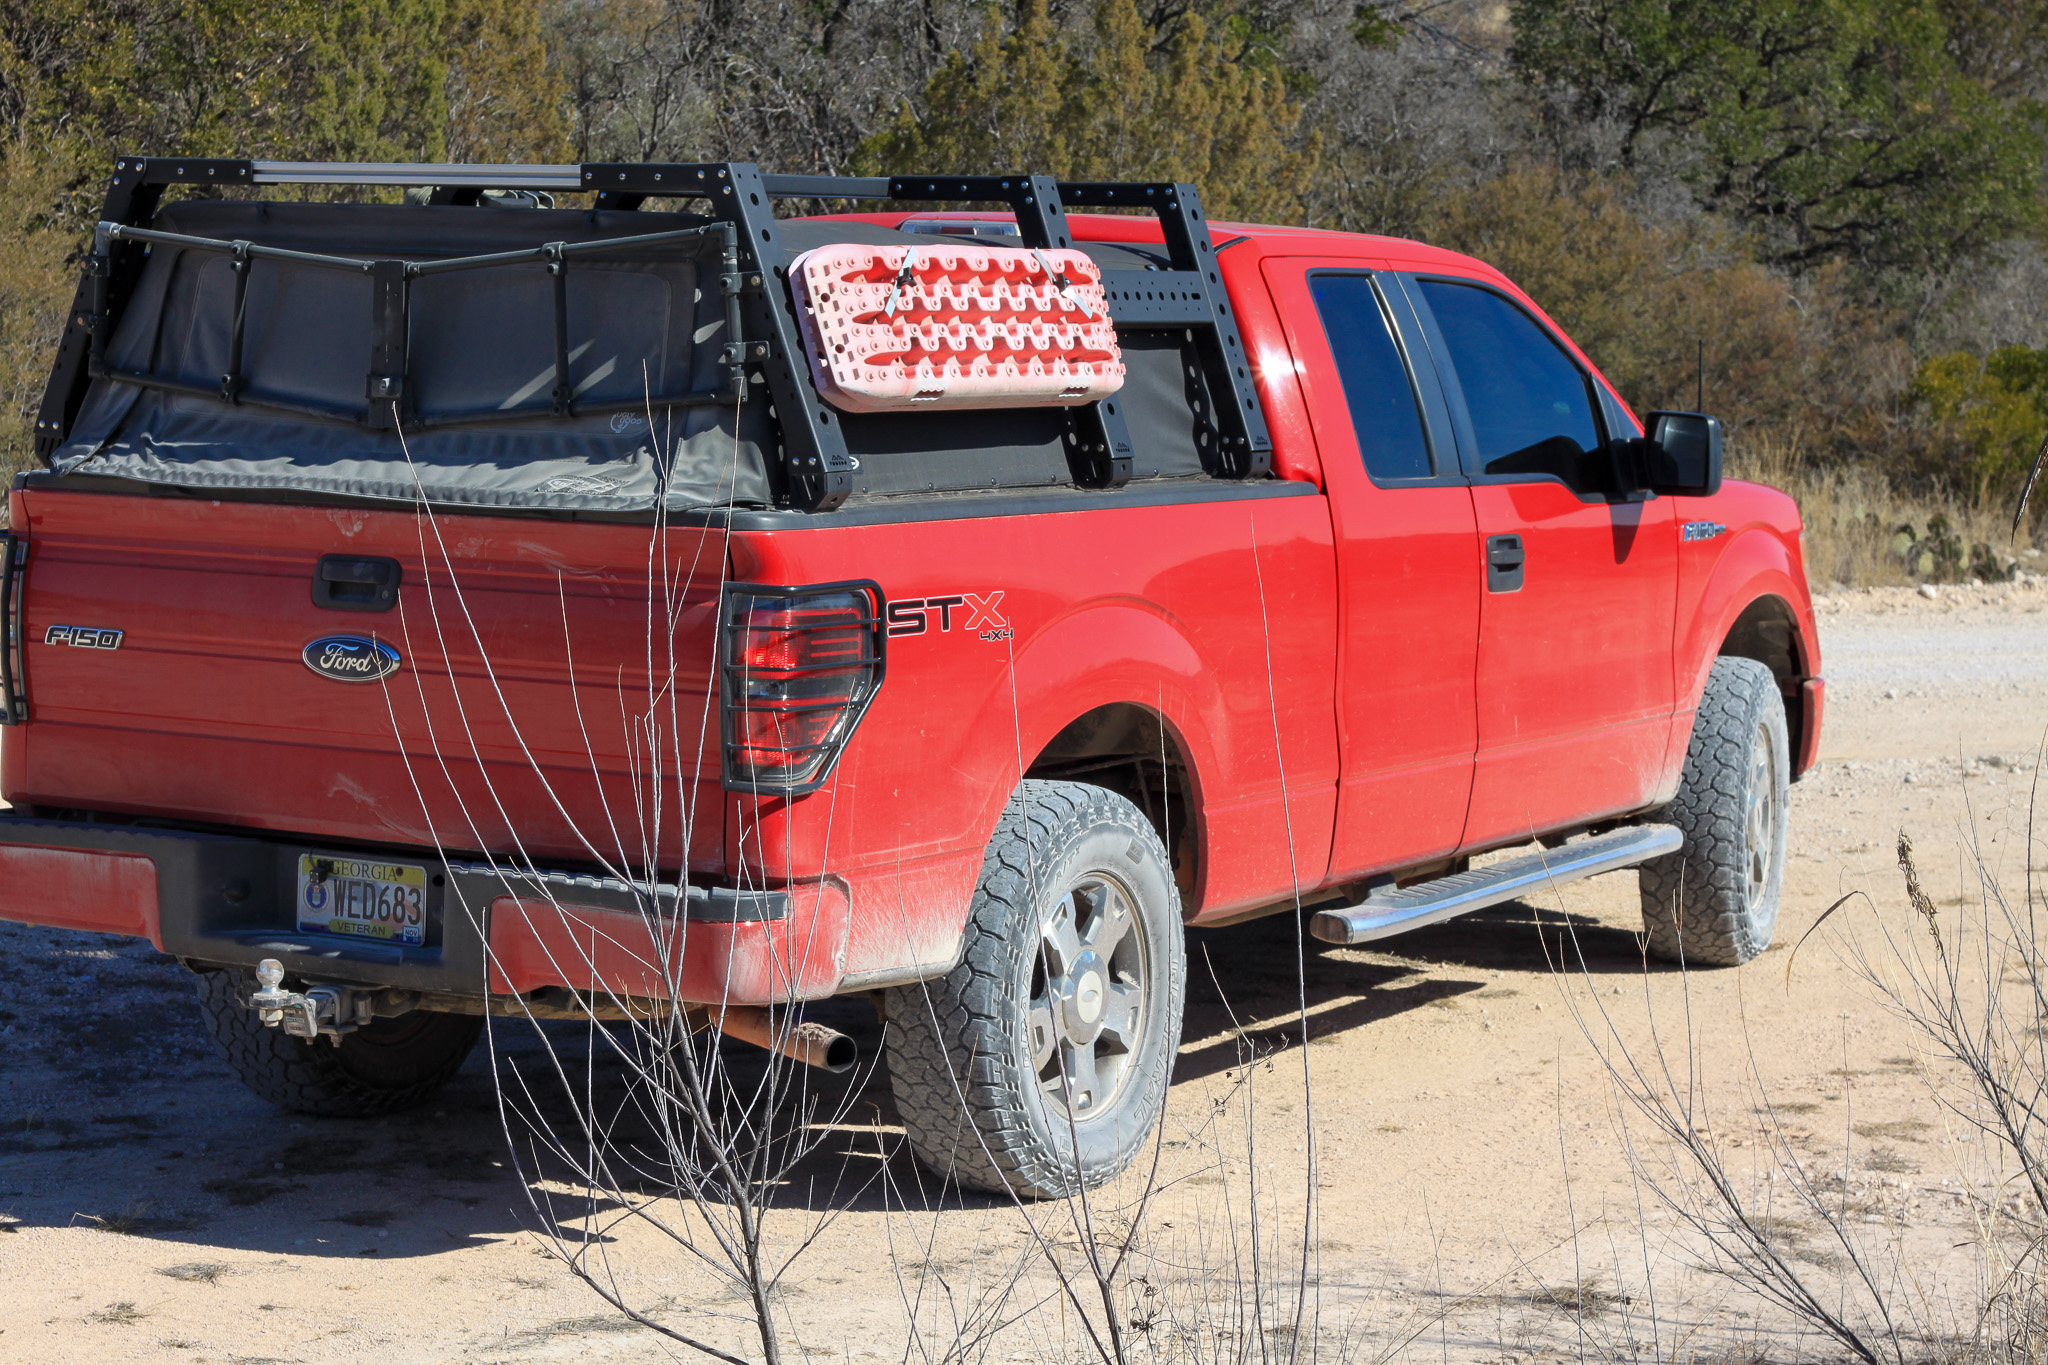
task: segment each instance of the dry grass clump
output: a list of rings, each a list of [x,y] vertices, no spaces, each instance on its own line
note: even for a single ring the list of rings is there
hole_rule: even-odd
[[[1814,590],[1938,582],[2010,580],[2016,571],[2037,569],[2031,527],[2012,537],[2010,500],[1969,501],[1955,496],[1904,491],[1874,465],[1825,463],[1809,458],[1797,444],[1764,438],[1743,442],[1729,454],[1727,476],[1767,484],[1793,495],[1802,513],[1807,577]]]
[[[115,1303],[88,1315],[88,1320],[97,1323],[111,1325],[129,1325],[142,1320],[148,1316],[148,1310],[138,1309],[133,1302],[124,1301]]]

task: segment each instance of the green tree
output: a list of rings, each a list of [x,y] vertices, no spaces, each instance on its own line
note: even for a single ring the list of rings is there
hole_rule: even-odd
[[[1005,25],[1000,9],[991,5],[981,35],[967,53],[952,52],[925,88],[922,114],[905,105],[890,128],[868,140],[857,154],[857,166],[875,171],[989,173],[997,168],[1060,175],[1071,169],[1070,126],[1061,118],[1074,72],[1068,57],[1067,42],[1052,21],[1043,0],[1022,0],[1014,25]]]
[[[1651,223],[1635,209],[1625,179],[1566,176],[1548,165],[1527,165],[1442,197],[1424,233],[1433,243],[1476,255],[1515,281],[1566,330],[1637,411],[1691,407],[1703,371],[1706,406],[1728,423],[1738,442],[1769,435],[1826,453],[1867,453],[1884,433],[1877,427],[1911,369],[1892,314],[1867,302],[1848,268],[1830,263],[1795,278],[1750,258],[1740,237],[1712,221]]]
[[[77,173],[62,151],[17,138],[0,149],[0,471],[27,467],[31,459],[33,417],[49,374],[50,358],[64,326],[77,278],[71,262],[79,237],[57,211]]]
[[[130,152],[324,159],[406,160],[439,158],[445,145],[450,64],[446,53],[451,3],[475,5],[481,0],[20,0],[0,8],[0,109],[16,140],[54,155],[74,169],[74,209],[90,215],[115,155]]]
[[[1948,48],[1960,71],[1979,82],[2000,98],[2016,102],[2048,98],[2048,0],[1940,0],[1939,9],[1948,31]]]
[[[459,162],[555,162],[569,159],[566,81],[558,65],[550,61],[544,32],[544,7],[533,0],[454,0],[449,9],[443,41],[449,64],[446,86],[447,155]]]
[[[967,52],[951,54],[926,85],[921,111],[905,105],[891,126],[863,144],[857,162],[872,172],[911,171],[974,173],[1025,171],[1075,179],[1177,180],[1197,184],[1213,217],[1297,222],[1317,149],[1312,139],[1295,146],[1301,115],[1276,64],[1260,60],[1222,24],[1213,28],[1196,12],[1175,18],[1162,39],[1140,17],[1132,0],[1094,0],[1087,31],[1065,35],[1054,23],[1043,0],[1021,0],[1013,23],[992,6],[980,37]]]
[[[79,173],[98,179],[117,151],[186,149],[204,155],[230,153],[249,131],[274,126],[291,112],[290,75],[306,44],[304,0],[191,0],[178,4],[152,4],[142,0],[28,0],[0,12],[0,83],[5,85],[0,101],[16,136],[37,143],[69,142],[77,149]]]
[[[1939,268],[1983,245],[2019,234],[2039,221],[2036,197],[2044,145],[2038,110],[2003,103],[1958,67],[1939,10],[1904,0],[1514,0],[1512,61],[1517,72],[1534,84],[1563,92],[1570,116],[1612,124],[1624,165],[1673,171],[1694,189],[1703,205],[1771,229],[1776,259],[1793,265],[1837,257],[1883,268]]]
[[[2048,350],[2013,345],[1984,356],[1958,351],[1931,357],[1918,368],[1908,395],[1910,402],[1922,409],[1935,425],[1937,450],[1950,480],[1980,498],[2017,487],[2048,435]]]
[[[288,103],[261,132],[295,156],[310,160],[439,161],[445,154],[449,65],[445,48],[452,8],[447,0],[303,0],[286,8],[296,22],[301,41],[289,76]]]
[[[76,280],[76,258],[89,237],[115,155],[128,152],[307,159],[437,160],[455,143],[476,157],[553,157],[563,151],[562,91],[541,43],[542,15],[532,0],[0,0],[0,357],[0,464],[19,468],[28,461],[30,421]]]

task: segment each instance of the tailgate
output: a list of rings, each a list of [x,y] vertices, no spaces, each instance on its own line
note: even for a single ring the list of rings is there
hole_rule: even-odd
[[[7,736],[4,795],[16,804],[222,823],[350,842],[400,843],[641,868],[722,865],[717,698],[712,692],[716,602],[725,567],[721,532],[644,526],[29,489],[14,494],[14,529],[30,542],[22,590],[24,679],[29,721]],[[315,568],[326,555],[397,561],[397,604],[378,611],[315,604]],[[362,677],[379,646],[396,651],[399,663],[384,679]]]

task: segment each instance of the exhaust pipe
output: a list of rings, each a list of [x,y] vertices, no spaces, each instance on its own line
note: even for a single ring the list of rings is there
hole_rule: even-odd
[[[733,1005],[712,1016],[712,1022],[727,1035],[834,1074],[843,1074],[854,1066],[857,1060],[857,1047],[853,1039],[821,1024],[807,1021],[790,1027],[779,1022],[772,1011],[765,1007]]]

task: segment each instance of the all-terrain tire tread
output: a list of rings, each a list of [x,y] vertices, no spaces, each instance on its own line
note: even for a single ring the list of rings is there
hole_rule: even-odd
[[[1015,930],[1033,914],[1032,861],[1053,857],[1083,830],[1109,820],[1148,845],[1160,868],[1171,867],[1164,846],[1150,823],[1123,797],[1089,784],[1032,779],[1023,782],[996,825],[970,911],[961,961],[944,977],[891,989],[887,997],[887,1056],[893,1094],[913,1151],[927,1167],[967,1188],[1028,1198],[1063,1198],[1113,1178],[1125,1161],[1077,1159],[1047,1143],[1028,1121],[1024,1084],[1036,1084],[1036,1075],[1011,1064],[1004,987],[1018,969],[1018,953],[1036,951],[1036,936]],[[1177,937],[1161,956],[1172,961],[1167,977],[1152,988],[1169,990],[1170,1034],[1162,1051],[1167,1063],[1133,1079],[1153,1091],[1143,1101],[1151,1110],[1160,1106],[1178,1042],[1185,971]],[[1173,925],[1179,924],[1179,902],[1167,876]]]
[[[1678,826],[1686,837],[1682,851],[1640,865],[1638,878],[1649,952],[1658,958],[1693,966],[1735,966],[1753,959],[1770,945],[1781,884],[1786,813],[1784,795],[1788,751],[1783,703],[1774,677],[1766,665],[1752,659],[1723,656],[1713,663],[1695,720],[1677,797],[1649,819]],[[1761,905],[1746,904],[1746,829],[1744,800],[1752,738],[1760,722],[1772,730],[1779,790],[1776,810],[1777,870]]]

